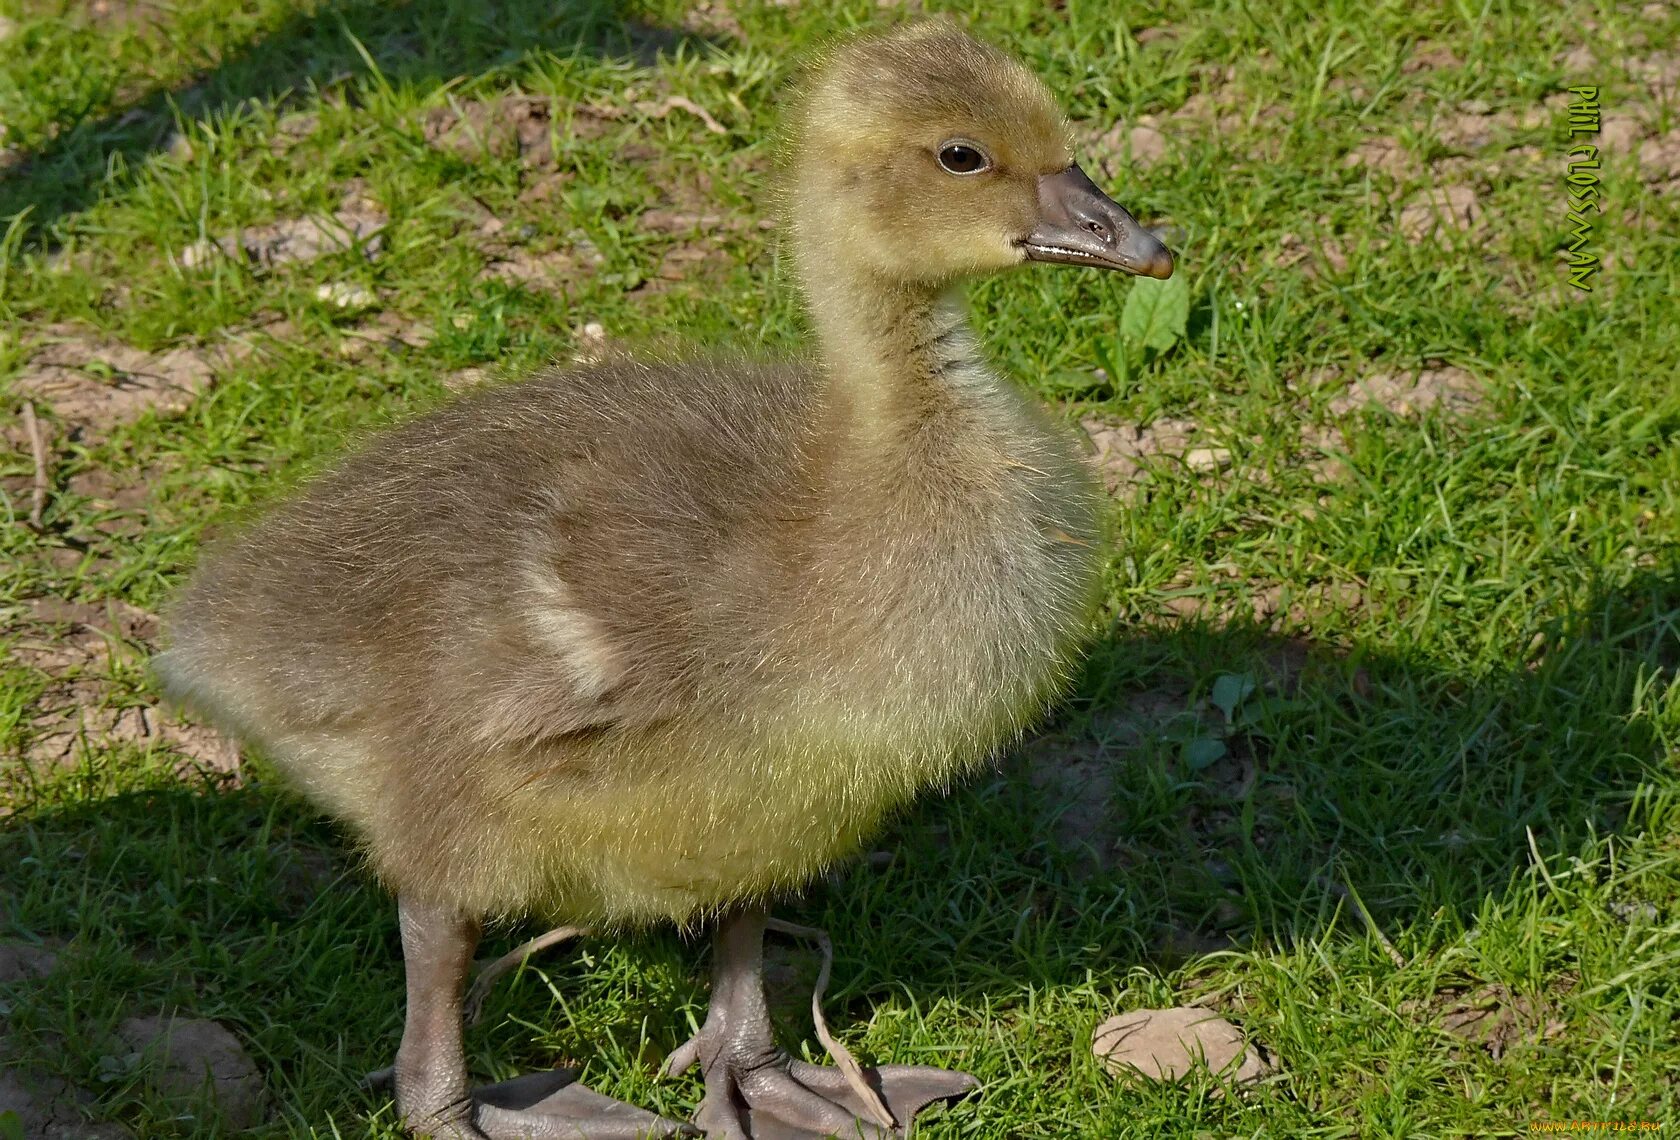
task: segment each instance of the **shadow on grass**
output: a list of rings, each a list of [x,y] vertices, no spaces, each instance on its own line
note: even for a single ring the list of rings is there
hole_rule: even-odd
[[[1118,635],[1095,651],[1057,746],[1024,748],[994,776],[920,810],[898,832],[904,844],[885,875],[853,874],[808,917],[835,925],[870,924],[869,912],[914,901],[915,938],[844,938],[879,985],[910,976],[959,993],[1031,982],[1077,985],[1091,969],[1114,975],[1141,961],[1170,967],[1195,954],[1263,942],[1285,946],[1321,937],[1333,923],[1353,938],[1366,937],[1352,893],[1382,927],[1471,927],[1484,899],[1508,890],[1534,859],[1573,855],[1592,837],[1626,832],[1638,787],[1657,774],[1663,745],[1650,719],[1630,715],[1649,680],[1680,671],[1680,570],[1648,570],[1549,625],[1527,660],[1477,678],[1375,651],[1336,651],[1242,627],[1194,623]],[[1226,699],[1254,684],[1228,722],[1212,697],[1222,675]],[[1060,766],[1077,787],[1042,778],[1044,764]]]
[[[1628,714],[1651,675],[1680,668],[1680,573],[1651,570],[1552,625],[1531,660],[1483,677],[1465,678],[1410,659],[1290,648],[1281,678],[1278,642],[1259,631],[1192,623],[1121,635],[1096,650],[1061,734],[1084,744],[1101,809],[1092,852],[1057,846],[1055,811],[1021,758],[904,818],[882,844],[894,853],[887,867],[857,865],[786,909],[832,930],[840,954],[830,1015],[839,1026],[867,1016],[874,996],[894,993],[1004,1008],[1030,986],[1112,984],[1138,963],[1173,965],[1206,948],[1321,938],[1337,923],[1349,938],[1365,938],[1337,885],[1356,893],[1386,930],[1461,931],[1523,874],[1532,852],[1569,855],[1590,837],[1628,829],[1637,787],[1651,774],[1661,749],[1654,726]],[[356,1112],[355,1075],[389,1062],[400,1026],[402,983],[393,905],[355,869],[340,838],[298,801],[266,785],[195,790],[155,779],[147,789],[57,807],[43,801],[10,820],[0,835],[0,895],[11,899],[1,936],[68,945],[61,968],[13,1010],[14,1053],[44,1055],[50,1043],[70,1042],[66,1074],[99,1072],[102,1044],[120,1018],[175,1007],[232,1024],[252,1043],[294,1121]],[[501,1074],[561,1057],[651,1085],[654,1060],[681,1042],[704,999],[700,949],[668,934],[589,942],[587,953],[556,952],[543,966],[565,996],[564,1019],[533,1057],[510,1055],[511,1041],[530,1036],[507,1022],[552,1023],[557,1001],[535,979],[501,990],[473,1044],[477,1071]],[[1254,678],[1228,730],[1219,711],[1139,721],[1138,707],[1196,709],[1218,675]],[[1191,764],[1182,723],[1222,737],[1224,756]],[[120,1083],[101,1096],[101,1110],[120,1112],[132,1091]],[[491,936],[482,953],[501,952],[520,932]]]
[[[633,58],[650,64],[660,53],[710,42],[688,33],[651,25],[627,15],[620,0],[430,0],[391,4],[367,0],[341,0],[292,17],[277,31],[233,51],[214,68],[173,89],[149,91],[105,115],[70,124],[39,152],[23,155],[18,165],[0,175],[0,222],[26,210],[31,240],[49,239],[55,222],[90,205],[99,197],[112,170],[143,168],[167,141],[178,120],[207,120],[232,111],[247,101],[315,100],[374,72],[392,84],[437,82],[503,67],[536,50]]]

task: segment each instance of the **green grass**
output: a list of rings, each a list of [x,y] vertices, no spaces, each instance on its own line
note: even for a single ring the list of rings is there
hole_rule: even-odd
[[[1101,857],[1057,844],[1059,803],[1020,756],[902,819],[881,842],[896,859],[816,886],[786,913],[832,930],[839,951],[829,1020],[864,1057],[960,1065],[983,1078],[985,1095],[928,1121],[922,1136],[1525,1136],[1537,1119],[1680,1122],[1680,255],[1680,197],[1613,155],[1593,246],[1615,262],[1582,298],[1561,292],[1567,138],[1554,95],[1572,83],[1600,83],[1606,114],[1636,114],[1651,137],[1675,130],[1676,94],[1637,66],[1680,58],[1680,16],[1613,4],[1004,2],[971,22],[1042,72],[1092,139],[1114,120],[1159,115],[1167,157],[1102,179],[1135,214],[1181,227],[1192,306],[1187,337],[1165,353],[1127,351],[1117,334],[1128,282],[1074,271],[1024,271],[975,288],[976,320],[1001,365],[1067,413],[1138,423],[1188,417],[1233,463],[1214,474],[1162,460],[1117,508],[1105,630],[1057,729],[1105,773]],[[24,375],[42,329],[67,322],[147,351],[245,337],[254,347],[185,411],[82,434],[36,402],[53,440],[52,490],[39,531],[27,524],[31,458],[15,425],[0,455],[0,641],[0,759],[7,771],[0,853],[0,938],[64,946],[56,972],[0,992],[15,1064],[48,1069],[98,1095],[88,1112],[157,1137],[227,1134],[154,1098],[111,1054],[116,1023],[172,1007],[231,1026],[267,1073],[276,1111],[257,1136],[395,1136],[392,1108],[355,1078],[390,1061],[400,1027],[401,971],[392,904],[358,872],[343,838],[251,763],[244,782],[183,777],[165,745],[100,744],[73,766],[29,776],[22,763],[49,695],[71,682],[27,653],[32,597],[158,609],[211,529],[270,499],[372,427],[438,404],[462,368],[508,375],[575,353],[588,322],[629,343],[684,337],[777,351],[798,343],[802,316],[770,230],[778,93],[804,53],[834,33],[899,18],[870,1],[716,5],[738,23],[682,31],[683,4],[235,4],[202,0],[94,17],[89,6],[0,0],[15,29],[0,49],[0,144],[23,157],[0,181],[0,386]],[[468,1047],[482,1077],[571,1061],[600,1089],[682,1116],[698,1103],[698,1082],[656,1082],[657,1063],[704,1013],[704,947],[656,933],[556,950],[499,992]],[[1174,1087],[1114,1083],[1089,1054],[1095,1024],[1124,1008],[1211,1002],[1277,1055],[1278,1074],[1237,1095],[1205,1076]],[[352,183],[390,218],[378,257],[345,252],[265,271],[222,260],[189,272],[170,259],[197,240],[337,206]],[[518,92],[618,112],[561,134],[555,168],[525,168],[513,152],[461,156],[426,142],[426,111]],[[1350,377],[1442,364],[1477,378],[1471,408],[1332,413]],[[1493,1053],[1440,1028],[1454,994],[1491,985],[1552,1027]],[[360,285],[430,342],[345,356],[348,331],[366,319],[316,299],[322,283]],[[1471,185],[1484,212],[1475,230],[1412,239],[1397,224],[1402,204],[1434,185]],[[637,224],[645,208],[672,206],[742,219],[699,243],[712,257],[681,281],[658,279],[667,255],[696,241]],[[1297,683],[1262,685],[1227,731],[1203,704],[1220,675],[1268,676],[1282,635],[1311,646]],[[555,289],[480,276],[492,246],[505,256],[592,249]],[[89,670],[97,700],[117,709],[151,700],[135,655]],[[1396,137],[1413,157],[1397,178],[1342,159],[1375,136]],[[1443,123],[1484,104],[1497,126],[1482,148],[1443,142]],[[1290,260],[1284,235],[1340,245],[1344,268]],[[1185,732],[1222,737],[1228,754],[1205,768],[1186,763]],[[1305,438],[1335,428],[1336,471],[1316,475]],[[689,98],[728,128],[644,107]],[[1286,599],[1257,621],[1251,597]],[[1558,62],[1584,44],[1596,63]],[[796,1018],[789,1043],[816,1048]]]

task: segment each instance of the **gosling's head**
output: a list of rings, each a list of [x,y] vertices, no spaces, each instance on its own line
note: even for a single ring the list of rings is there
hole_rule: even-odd
[[[791,154],[795,228],[807,273],[843,268],[906,284],[939,286],[961,277],[1002,269],[1030,260],[1088,265],[1165,278],[1172,272],[1172,257],[1164,245],[1098,189],[1074,162],[1068,124],[1044,85],[1014,59],[945,21],[932,21],[840,48],[815,75],[805,98]]]

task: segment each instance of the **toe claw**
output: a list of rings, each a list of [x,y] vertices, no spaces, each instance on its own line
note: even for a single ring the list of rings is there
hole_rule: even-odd
[[[700,1037],[697,1035],[687,1040],[669,1055],[660,1070],[661,1077],[668,1080],[684,1073],[696,1063],[699,1058],[700,1044]]]

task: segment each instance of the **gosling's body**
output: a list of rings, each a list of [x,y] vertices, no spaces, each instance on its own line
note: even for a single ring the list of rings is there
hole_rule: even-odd
[[[979,361],[953,307],[936,303],[902,318],[903,364],[928,378],[916,430],[885,441],[844,397],[845,381],[813,364],[611,362],[484,391],[385,435],[206,562],[180,603],[161,671],[170,689],[260,740],[300,787],[359,833],[382,878],[394,888],[481,914],[544,913],[591,924],[677,919],[802,881],[856,847],[886,811],[980,759],[1032,718],[1064,681],[1096,572],[1095,487],[1066,434]]]
[[[855,849],[889,810],[973,764],[1015,734],[1063,684],[1094,596],[1097,488],[1067,436],[983,362],[954,292],[964,278],[1038,259],[1167,276],[1171,255],[1074,165],[1065,123],[1045,88],[1015,61],[944,22],[847,45],[818,72],[796,131],[788,223],[818,345],[807,363],[615,361],[481,392],[383,436],[207,560],[175,607],[160,672],[171,692],[261,743],[325,809],[349,823],[398,901],[409,1002],[393,1076],[399,1111],[411,1130],[464,1140],[624,1140],[686,1128],[598,1095],[553,1072],[470,1091],[462,1037],[462,991],[483,917],[531,912],[594,926],[719,915],[707,1022],[668,1058],[668,1073],[699,1064],[707,1089],[695,1122],[720,1140],[902,1137],[924,1105],[974,1089],[966,1073],[888,1064],[865,1073],[826,1036],[836,1067],[805,1065],[776,1046],[761,986],[765,899]]]

